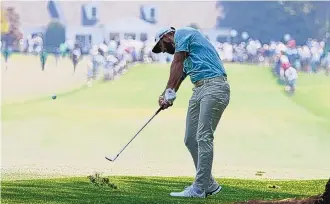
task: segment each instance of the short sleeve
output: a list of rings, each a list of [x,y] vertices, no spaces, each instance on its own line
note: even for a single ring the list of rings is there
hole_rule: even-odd
[[[183,29],[180,29],[175,32],[175,39],[174,37],[175,45],[175,52],[180,52],[182,51],[189,52],[189,46],[191,35],[191,31]]]

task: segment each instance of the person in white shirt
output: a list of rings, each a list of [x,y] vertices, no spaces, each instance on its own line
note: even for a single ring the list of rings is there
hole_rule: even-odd
[[[115,67],[118,62],[118,59],[113,55],[108,55],[106,58],[106,62],[104,68],[104,80],[113,80],[115,76],[116,72],[115,71]]]
[[[105,56],[107,56],[109,49],[107,44],[105,43],[107,42],[104,42],[100,44],[99,47],[103,52]]]
[[[39,55],[41,52],[43,48],[43,40],[41,36],[41,34],[38,34],[34,39],[35,50],[34,50],[36,55]]]
[[[312,47],[310,51],[311,51],[311,72],[316,73],[318,71],[320,59],[321,59],[321,54],[323,54],[319,52],[318,47],[314,46],[315,47]]]
[[[95,80],[97,77],[99,73],[99,67],[105,64],[104,54],[103,51],[96,46],[95,46],[91,49],[90,54],[90,58],[87,65],[88,65],[87,82],[87,86],[91,87],[92,86],[92,82],[93,78]]]
[[[281,80],[285,81],[285,73],[286,69],[287,69],[292,65],[290,65],[288,57],[283,53],[285,52],[281,52],[280,61],[280,76]]]
[[[309,47],[305,45],[302,48],[301,56],[302,66],[303,70],[307,72],[310,72],[311,71],[310,68],[311,53]]]
[[[296,69],[291,66],[289,68],[285,70],[285,74],[284,72],[287,82],[287,90],[291,93],[293,94],[295,91],[296,81],[298,77],[298,75]]]
[[[223,47],[224,57],[225,55],[224,59],[229,62],[232,62],[233,60],[233,46],[231,44],[227,43],[225,43]]]

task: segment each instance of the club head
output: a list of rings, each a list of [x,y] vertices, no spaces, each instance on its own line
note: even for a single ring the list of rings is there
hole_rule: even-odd
[[[115,159],[116,158],[111,158],[105,157],[106,159],[113,162]]]
[[[112,161],[112,162],[116,160],[119,155],[117,155],[117,156],[113,158],[105,157],[107,160]]]

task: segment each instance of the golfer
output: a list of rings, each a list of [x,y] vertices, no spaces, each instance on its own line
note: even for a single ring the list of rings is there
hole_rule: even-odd
[[[156,36],[156,44],[152,51],[155,53],[165,52],[171,54],[175,54],[170,68],[170,76],[165,89],[158,101],[161,108],[166,109],[171,106],[176,98],[176,93],[186,76],[190,76],[191,81],[194,85],[192,96],[190,100],[186,120],[186,129],[184,141],[191,154],[196,170],[195,180],[191,186],[187,187],[181,192],[172,192],[170,196],[187,197],[195,197],[204,198],[209,195],[213,195],[221,191],[221,186],[216,182],[211,173],[213,160],[213,145],[214,133],[221,117],[230,100],[230,87],[227,81],[227,75],[220,58],[216,50],[206,37],[198,30],[188,27],[182,28],[177,30],[171,26],[171,28],[163,29],[158,32]]]

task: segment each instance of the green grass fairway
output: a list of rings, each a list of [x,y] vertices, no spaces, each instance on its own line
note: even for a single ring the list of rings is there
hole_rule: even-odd
[[[77,88],[76,84],[84,82],[85,68],[83,64],[78,75],[72,76],[71,70],[62,72],[54,68],[48,70],[46,74],[40,74],[33,63],[25,69],[19,69],[23,62],[14,61],[15,67],[3,77],[3,88],[8,96],[20,96],[12,93],[29,91],[32,95],[25,100],[20,99],[18,103],[11,103],[10,97],[2,99],[2,143],[1,150],[2,198],[3,203],[19,203],[25,201],[29,203],[84,203],[107,203],[123,202],[128,203],[183,203],[182,199],[169,199],[168,194],[173,190],[182,190],[184,186],[190,184],[195,173],[191,157],[184,144],[185,118],[188,103],[193,87],[188,78],[183,84],[173,107],[160,113],[141,133],[120,156],[115,162],[109,162],[103,157],[114,156],[121,149],[154,113],[158,109],[157,98],[165,87],[169,74],[169,65],[140,65],[133,67],[117,80],[108,83],[98,82],[90,88]],[[305,181],[274,181],[262,179],[328,179],[330,174],[329,154],[330,132],[330,95],[327,94],[330,87],[330,78],[322,75],[300,75],[296,95],[292,97],[287,96],[266,67],[227,64],[231,93],[231,101],[221,120],[215,135],[213,174],[225,187],[223,192],[217,197],[208,199],[208,203],[223,203],[249,199],[303,197],[320,193],[324,190],[325,180]],[[99,172],[110,177],[120,188],[116,191],[94,189],[85,177],[95,172]],[[66,84],[70,89],[66,92],[59,91],[57,100],[50,99],[54,90],[63,90]],[[268,183],[279,185],[281,189],[267,189]],[[16,76],[29,76],[28,79],[20,77],[17,83],[12,83]],[[48,81],[53,83],[47,89],[33,90],[46,86]],[[39,83],[34,86],[25,85],[31,80]],[[119,177],[124,176],[162,176],[156,178],[152,177]],[[66,80],[60,81],[50,81],[55,77]],[[232,180],[228,178],[251,179],[255,180]],[[59,69],[66,70],[66,61]],[[77,83],[69,85],[72,78]],[[200,202],[191,199],[189,203]],[[50,176],[57,179],[47,180]],[[76,178],[58,178],[68,176]]]
[[[316,74],[318,75],[310,74],[305,74],[301,73],[299,76],[298,88],[299,90],[297,94],[292,99],[298,104],[312,112],[315,115],[323,117],[328,119],[327,122],[329,122],[328,126],[330,129],[330,96],[329,92],[330,88],[330,77],[328,77],[323,74]]]
[[[114,177],[109,180],[119,187],[116,190],[106,187],[99,188],[89,183],[88,178],[71,178],[40,180],[6,181],[2,183],[2,203],[40,203],[44,204],[49,203],[112,203],[148,203],[161,204],[186,203],[219,203],[223,204],[254,199],[276,200],[290,198],[303,198],[322,193],[324,192],[325,180],[303,181],[262,181],[229,179],[221,179],[223,189],[219,195],[209,197],[205,200],[198,199],[172,198],[168,195],[172,191],[180,191],[186,185],[190,185],[191,179],[187,178],[142,177]],[[281,187],[276,189],[268,187],[273,185]]]
[[[183,84],[178,94],[178,98],[173,107],[159,114],[130,145],[115,163],[108,162],[103,156],[114,156],[146,122],[158,108],[157,101],[167,82],[169,70],[168,65],[141,65],[132,68],[118,80],[107,83],[99,82],[91,88],[85,88],[58,95],[56,100],[51,100],[51,93],[47,96],[23,103],[7,104],[5,100],[2,109],[2,152],[2,164],[5,177],[10,174],[39,176],[46,175],[83,175],[95,171],[117,175],[189,176],[195,175],[191,158],[183,142],[186,110],[192,86],[188,78]],[[215,141],[214,176],[231,177],[256,178],[256,171],[264,171],[263,178],[325,178],[330,175],[330,163],[325,162],[330,154],[330,124],[328,115],[329,107],[324,101],[329,101],[330,94],[326,94],[330,83],[330,78],[323,76],[302,76],[298,84],[297,95],[292,98],[286,96],[271,74],[268,68],[245,65],[227,65],[231,87],[231,101],[216,132]],[[305,89],[309,90],[321,81],[322,86],[305,95]],[[314,100],[312,104],[304,101],[310,100],[312,95]]]

